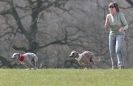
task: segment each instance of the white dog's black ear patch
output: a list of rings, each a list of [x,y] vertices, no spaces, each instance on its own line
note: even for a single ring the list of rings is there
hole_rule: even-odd
[[[74,50],[70,53],[70,55],[68,56],[72,57],[76,57],[78,54],[78,52]]]
[[[74,53],[74,51],[72,51],[69,56],[72,57]]]

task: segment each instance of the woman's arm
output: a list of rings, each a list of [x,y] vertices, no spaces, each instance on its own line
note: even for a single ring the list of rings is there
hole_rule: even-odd
[[[125,30],[129,29],[128,28],[128,24],[126,19],[123,13],[121,13],[120,18],[121,18],[122,28]]]
[[[106,30],[108,28],[110,24],[109,23],[109,14],[107,14],[104,27],[105,27]]]

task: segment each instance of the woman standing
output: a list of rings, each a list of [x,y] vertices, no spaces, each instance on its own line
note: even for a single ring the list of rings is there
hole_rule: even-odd
[[[123,50],[123,46],[125,34],[125,32],[128,28],[128,24],[123,13],[121,12],[120,11],[117,3],[113,2],[112,2],[108,5],[109,13],[110,14],[107,14],[105,22],[105,27],[106,29],[110,29],[109,38],[109,49],[112,65],[112,69],[117,68],[121,69],[124,68],[124,60],[123,53],[124,55]]]

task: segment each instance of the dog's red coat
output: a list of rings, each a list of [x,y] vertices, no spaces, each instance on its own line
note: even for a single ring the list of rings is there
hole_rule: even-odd
[[[23,62],[25,58],[23,55],[20,55],[18,59],[20,62]]]

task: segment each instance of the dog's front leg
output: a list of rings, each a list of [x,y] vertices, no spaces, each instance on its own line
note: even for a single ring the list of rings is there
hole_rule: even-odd
[[[25,63],[21,64],[26,68],[28,68],[28,67]]]
[[[23,65],[25,68],[29,68],[28,67],[24,62],[20,61],[19,64]]]

